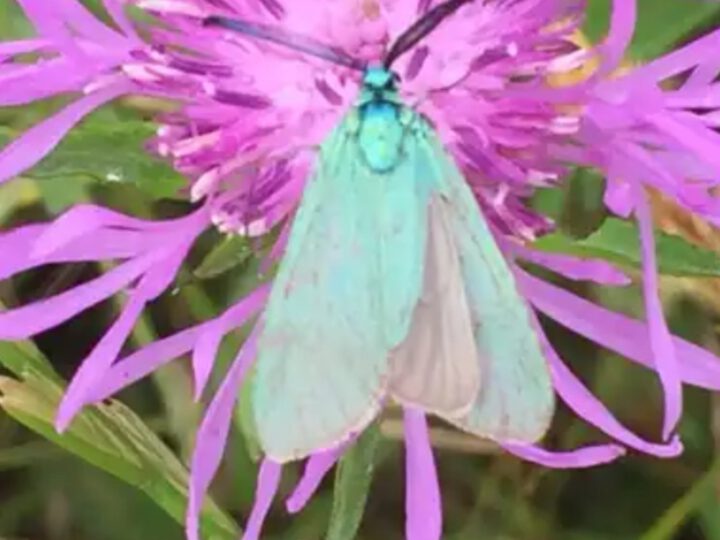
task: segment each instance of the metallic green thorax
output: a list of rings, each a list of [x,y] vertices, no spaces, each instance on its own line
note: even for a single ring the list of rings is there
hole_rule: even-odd
[[[363,79],[363,86],[358,100],[355,118],[351,119],[350,125],[355,128],[360,149],[366,163],[374,172],[385,173],[392,171],[400,158],[406,125],[412,114],[402,105],[395,86],[395,74],[381,67],[372,67],[367,70]]]

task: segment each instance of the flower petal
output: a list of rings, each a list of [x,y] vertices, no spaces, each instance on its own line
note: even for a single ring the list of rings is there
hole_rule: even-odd
[[[257,487],[254,505],[243,536],[243,540],[257,540],[260,536],[262,526],[278,489],[282,469],[282,465],[266,457],[261,464],[258,476]]]
[[[716,58],[716,52],[720,46],[720,30],[715,30],[702,37],[691,42],[684,46],[648,63],[638,66],[627,74],[617,79],[611,79],[604,82],[602,86],[618,86],[626,90],[635,87],[641,87],[643,82],[655,83],[676,75],[693,68],[702,62],[708,62]]]
[[[9,41],[0,43],[0,59],[5,56],[13,56],[18,54],[22,54],[36,52],[48,46],[50,42],[44,39],[25,39],[27,40]]]
[[[20,0],[23,8],[36,27],[42,28],[55,21],[71,26],[76,32],[92,41],[110,48],[116,48],[122,46],[125,40],[121,36],[99,20],[80,2],[76,0],[55,0],[52,5],[48,5],[44,0]],[[56,38],[55,32],[50,32],[49,37]]]
[[[24,339],[56,326],[69,319],[88,308],[111,296],[132,282],[145,272],[159,258],[157,254],[149,254],[125,263],[105,273],[99,277],[60,294],[14,309],[0,313],[0,338],[9,341]]]
[[[613,0],[612,7],[610,29],[607,37],[601,48],[604,58],[600,71],[595,75],[598,77],[604,77],[617,69],[624,58],[624,54],[630,43],[635,30],[635,25],[637,17],[637,9],[636,0]]]
[[[91,79],[94,74],[85,69],[77,69],[78,63],[67,57],[60,56],[52,58],[33,64],[14,64],[6,65],[0,75],[0,106],[15,106],[24,105],[62,93],[80,91]]]
[[[145,307],[146,299],[142,294],[134,294],[116,322],[96,346],[91,353],[82,363],[69,385],[58,408],[55,424],[56,430],[61,433],[65,431],[78,411],[87,404],[87,393],[113,362]]]
[[[607,409],[581,382],[560,359],[542,331],[538,330],[538,334],[543,344],[545,353],[550,365],[553,384],[559,396],[579,417],[612,437],[625,444],[640,451],[660,457],[668,458],[677,457],[684,449],[678,437],[674,437],[669,444],[655,444],[642,439],[623,426]]]
[[[103,0],[103,4],[113,20],[126,36],[130,37],[139,43],[141,40],[136,31],[132,23],[125,13],[124,8],[125,0]]]
[[[256,333],[253,331],[244,344],[209,407],[197,432],[194,452],[191,461],[191,474],[188,505],[186,520],[186,532],[189,540],[199,540],[199,516],[204,497],[219,466],[228,436],[233,412],[240,385],[255,356],[256,350]]]
[[[312,455],[306,462],[304,472],[302,477],[291,494],[286,501],[286,508],[289,513],[297,513],[303,508],[314,494],[328,471],[332,468],[353,441],[349,441],[333,449],[321,451]]]
[[[507,242],[507,251],[520,258],[533,263],[543,266],[548,269],[573,280],[586,280],[605,285],[627,285],[631,283],[631,279],[620,270],[606,261],[582,259],[568,255],[541,252],[516,243]]]
[[[526,297],[538,310],[581,335],[646,367],[653,368],[654,362],[646,325],[641,322],[621,314],[610,311],[526,273],[518,270],[516,274]],[[720,390],[720,358],[700,347],[674,336],[672,340],[681,361],[679,368],[683,381],[707,389]]]
[[[203,323],[184,330],[165,338],[155,341],[117,362],[106,372],[88,397],[88,402],[99,402],[115,394],[121,390],[148,375],[163,365],[192,350],[194,345],[207,327],[207,323]]]
[[[507,451],[525,460],[530,461],[549,468],[585,468],[605,464],[611,462],[625,454],[625,449],[618,445],[610,444],[586,446],[572,451],[551,451],[532,445],[525,445],[509,443],[504,443],[500,445]]]
[[[645,304],[646,318],[648,322],[650,341],[656,368],[664,391],[665,401],[665,415],[663,425],[663,439],[668,440],[679,421],[682,411],[682,384],[672,338],[664,317],[662,304],[660,300],[653,224],[649,202],[642,186],[634,184],[635,210],[640,232],[642,252],[643,288]]]
[[[436,469],[429,437],[425,414],[417,409],[405,407],[404,412],[405,444],[406,448],[406,536],[407,540],[437,540],[441,538],[442,532],[442,513],[441,500]]]
[[[148,232],[155,230],[172,229],[177,230],[177,227],[182,220],[176,220],[156,222],[137,219],[103,207],[87,204],[82,204],[73,207],[47,226],[32,248],[32,257],[44,257],[72,242],[93,234],[100,229],[113,227]],[[93,238],[93,244],[98,243]]]
[[[208,380],[222,339],[228,332],[244,324],[261,308],[268,296],[271,287],[264,285],[259,287],[216,319],[207,323],[206,327],[200,335],[198,340],[194,347],[192,361],[195,383],[195,399],[199,400]]]
[[[100,401],[116,393],[122,389],[146,376],[166,363],[192,350],[208,329],[216,321],[210,321],[192,327],[165,338],[153,342],[114,364],[105,374],[92,393],[92,401]],[[229,309],[236,311],[234,316],[228,319],[228,323],[241,325],[254,315],[261,306],[259,299],[263,294],[259,288]],[[245,318],[237,318],[242,311],[246,311]]]
[[[186,255],[189,244],[178,248],[164,259],[159,261],[148,274],[143,277],[131,295],[127,305],[116,322],[82,363],[70,384],[59,407],[56,420],[56,429],[60,432],[64,431],[77,413],[89,400],[92,390],[116,359],[147,303],[162,293],[169,285]]]

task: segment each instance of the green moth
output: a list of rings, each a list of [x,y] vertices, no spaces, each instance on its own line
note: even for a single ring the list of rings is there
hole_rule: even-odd
[[[292,225],[287,246],[261,321],[252,402],[260,444],[268,457],[278,462],[302,458],[314,452],[336,446],[370,423],[388,399],[432,413],[470,433],[504,442],[533,443],[545,434],[554,409],[554,396],[548,368],[526,304],[468,185],[427,119],[403,103],[398,91],[399,78],[390,69],[394,60],[407,51],[468,0],[449,0],[428,11],[396,40],[381,66],[368,66],[338,50],[308,38],[256,23],[219,17],[208,17],[206,25],[222,27],[299,50],[364,73],[357,102],[323,144]]]

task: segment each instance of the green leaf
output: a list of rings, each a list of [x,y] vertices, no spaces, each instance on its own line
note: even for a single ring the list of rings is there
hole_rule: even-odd
[[[632,43],[629,52],[630,58],[638,60],[649,60],[667,51],[683,39],[690,36],[712,17],[720,14],[720,3],[702,0],[638,0],[638,18]],[[589,0],[584,28],[585,32],[594,43],[598,41],[607,33],[610,9],[613,0]]]
[[[50,363],[33,343],[29,341],[14,342],[0,341],[0,363],[19,378],[23,378],[32,371],[37,372],[52,381],[59,384],[62,380],[56,373]],[[0,309],[4,309],[4,305],[0,304]]]
[[[374,424],[365,430],[355,443],[340,460],[336,472],[332,508],[326,540],[351,540],[355,538],[363,515],[375,467],[378,460],[378,449],[382,438],[378,426]]]
[[[117,401],[108,401],[101,405],[84,408],[64,434],[58,434],[54,428],[53,419],[64,390],[57,376],[44,358],[28,344],[1,344],[0,361],[23,379],[0,377],[0,406],[12,417],[52,442],[146,493],[154,502],[180,523],[184,522],[187,497],[188,472],[175,456],[149,428],[129,409]],[[205,538],[212,540],[235,540],[239,534],[237,526],[210,500],[205,506],[201,523]]]
[[[247,452],[251,460],[258,463],[262,458],[262,451],[255,421],[252,399],[252,389],[254,381],[255,370],[251,370],[242,385],[239,395],[234,417],[236,426],[238,427],[243,436]]]
[[[558,228],[574,237],[585,237],[599,228],[607,217],[607,211],[604,203],[603,196],[605,189],[605,182],[603,176],[596,170],[585,168],[578,168],[570,175],[562,188],[564,195],[562,210],[556,219]]]
[[[675,537],[680,528],[710,500],[714,507],[715,512],[717,512],[717,497],[714,491],[716,487],[720,471],[720,462],[716,459],[711,468],[696,481],[689,490],[664,512],[651,528],[641,536],[641,540],[669,540]]]
[[[200,264],[193,272],[194,276],[200,279],[211,279],[231,270],[245,263],[252,258],[254,252],[247,237],[233,235],[225,238],[213,248]]]
[[[0,223],[4,223],[11,217],[14,212],[22,207],[31,205],[37,202],[40,198],[40,194],[34,182],[25,178],[20,178],[15,181],[4,184],[0,187]]]
[[[625,267],[641,269],[641,254],[638,228],[636,223],[609,217],[598,230],[586,238],[578,240],[557,232],[544,236],[534,243],[532,247],[542,251],[574,255],[584,258],[602,259]],[[693,245],[681,237],[655,231],[656,253],[660,274],[685,277],[720,277],[720,255],[710,250]]]
[[[55,180],[62,183],[65,179],[84,177],[100,182],[112,182],[131,183],[153,198],[166,198],[176,196],[179,190],[186,185],[186,180],[167,163],[154,157],[145,148],[146,141],[155,134],[155,125],[138,119],[123,117],[106,113],[94,115],[77,127],[70,131],[54,151],[24,175],[40,180]]]

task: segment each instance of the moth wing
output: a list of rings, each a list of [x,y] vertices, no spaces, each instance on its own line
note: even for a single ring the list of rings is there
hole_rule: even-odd
[[[418,407],[441,416],[455,416],[465,414],[476,399],[480,386],[480,366],[468,301],[462,276],[459,254],[452,235],[451,223],[442,208],[443,202],[436,196],[429,200],[427,242],[422,291],[414,310],[412,322],[405,340],[391,352],[391,391],[394,398],[401,403]]]
[[[535,442],[545,434],[554,412],[554,393],[546,359],[531,319],[528,305],[518,291],[513,274],[499,249],[474,197],[460,172],[435,137],[428,138],[428,149],[435,157],[445,182],[439,208],[452,230],[451,234],[458,253],[462,275],[473,325],[482,381],[475,400],[467,413],[455,416],[446,416],[447,420],[472,433],[500,441]]]
[[[412,209],[421,207],[413,183],[392,181],[406,173],[402,165],[393,175],[374,174],[362,160],[355,139],[342,124],[323,146],[318,167],[304,195],[261,324],[252,401],[259,439],[266,454],[277,461],[296,459],[323,448],[332,447],[369,423],[380,409],[387,388],[388,352],[409,325],[409,317],[419,292],[424,240],[424,216]]]

